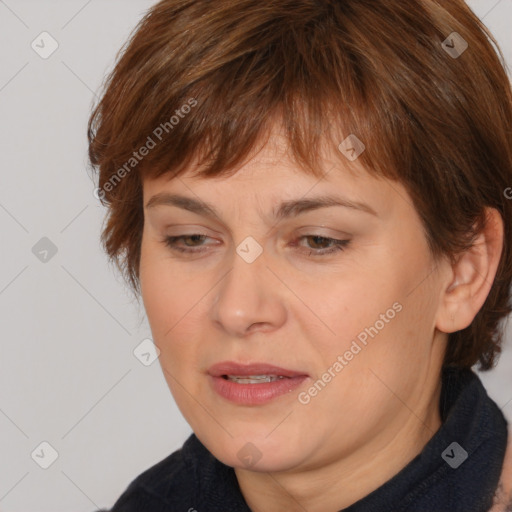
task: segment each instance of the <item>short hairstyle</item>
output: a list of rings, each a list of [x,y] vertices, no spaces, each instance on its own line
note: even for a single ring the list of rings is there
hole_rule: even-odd
[[[510,302],[512,271],[512,202],[506,192],[512,185],[512,96],[504,57],[495,39],[463,0],[372,0],[162,0],[147,11],[117,56],[115,66],[104,82],[102,94],[88,121],[89,160],[98,175],[99,198],[109,211],[101,236],[104,249],[136,294],[140,293],[139,270],[144,215],[142,200],[142,180],[170,173],[176,177],[195,161],[199,177],[228,176],[264,141],[277,121],[281,123],[294,161],[306,172],[321,179],[319,160],[325,147],[335,148],[350,135],[355,135],[366,147],[358,160],[368,172],[400,182],[406,188],[421,219],[431,253],[436,257],[446,254],[453,262],[459,253],[471,247],[485,220],[485,207],[495,208],[504,220],[504,245],[496,277],[485,303],[469,327],[449,335],[444,366],[470,367],[478,362],[480,371],[494,367],[504,336],[499,324],[512,310]],[[353,163],[339,151],[345,168]]]

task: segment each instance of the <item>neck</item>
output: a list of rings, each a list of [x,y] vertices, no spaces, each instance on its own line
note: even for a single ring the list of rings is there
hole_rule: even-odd
[[[402,415],[396,417],[392,424],[383,432],[347,457],[313,469],[268,473],[261,473],[240,469],[235,469],[240,489],[251,511],[256,512],[276,512],[284,510],[303,512],[332,512],[342,510],[369,494],[389,480],[419,454],[427,443],[441,426],[439,407],[441,384],[439,380],[427,394],[430,398],[426,404],[416,404],[413,412],[405,406]]]

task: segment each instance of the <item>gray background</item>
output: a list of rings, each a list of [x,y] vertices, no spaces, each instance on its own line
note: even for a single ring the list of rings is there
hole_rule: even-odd
[[[0,304],[2,332],[0,367],[0,511],[31,512],[91,511],[101,507],[110,507],[135,476],[182,445],[190,431],[170,395],[157,360],[147,367],[134,356],[134,349],[151,334],[143,312],[134,301],[100,249],[99,240],[104,210],[93,194],[95,186],[87,170],[86,125],[94,97],[118,50],[153,0],[0,0],[0,180]],[[512,0],[473,0],[468,3],[493,31],[512,66]],[[509,327],[505,351],[496,370],[482,376],[488,391],[508,417],[512,420],[512,351]],[[50,33],[60,46],[49,58],[43,59],[30,45],[44,30]],[[46,470],[39,466],[52,462],[52,451],[41,442],[49,442],[59,456]],[[47,38],[44,49],[52,48]]]

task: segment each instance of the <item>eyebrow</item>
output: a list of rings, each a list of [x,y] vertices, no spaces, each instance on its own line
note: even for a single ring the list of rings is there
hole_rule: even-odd
[[[349,208],[367,213],[376,216],[378,215],[370,206],[364,203],[354,201],[350,201],[344,198],[329,195],[310,198],[303,198],[295,200],[284,201],[272,212],[274,220],[282,220],[288,218],[297,216],[306,212],[328,207],[332,207],[336,206]],[[202,200],[177,194],[173,194],[162,192],[151,197],[144,208],[149,209],[160,205],[173,206],[201,215],[215,219],[222,222],[221,216],[217,212],[214,206]]]

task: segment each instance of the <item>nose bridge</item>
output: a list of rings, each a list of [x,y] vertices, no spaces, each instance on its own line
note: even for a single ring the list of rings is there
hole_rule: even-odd
[[[267,261],[260,245],[252,237],[247,237],[237,246],[232,258],[231,268],[219,284],[213,307],[213,319],[222,325],[224,329],[238,335],[245,333],[254,324],[273,324],[279,321],[280,309],[274,286],[268,280],[273,277],[266,267]]]
[[[221,303],[226,304],[233,302],[233,305],[229,305],[230,308],[237,304],[245,309],[255,311],[257,307],[262,286],[266,280],[261,278],[263,273],[266,271],[265,264],[265,259],[262,253],[255,257],[254,248],[251,242],[243,240],[235,249],[232,259],[232,264],[230,270],[220,284],[217,296],[217,304]]]

